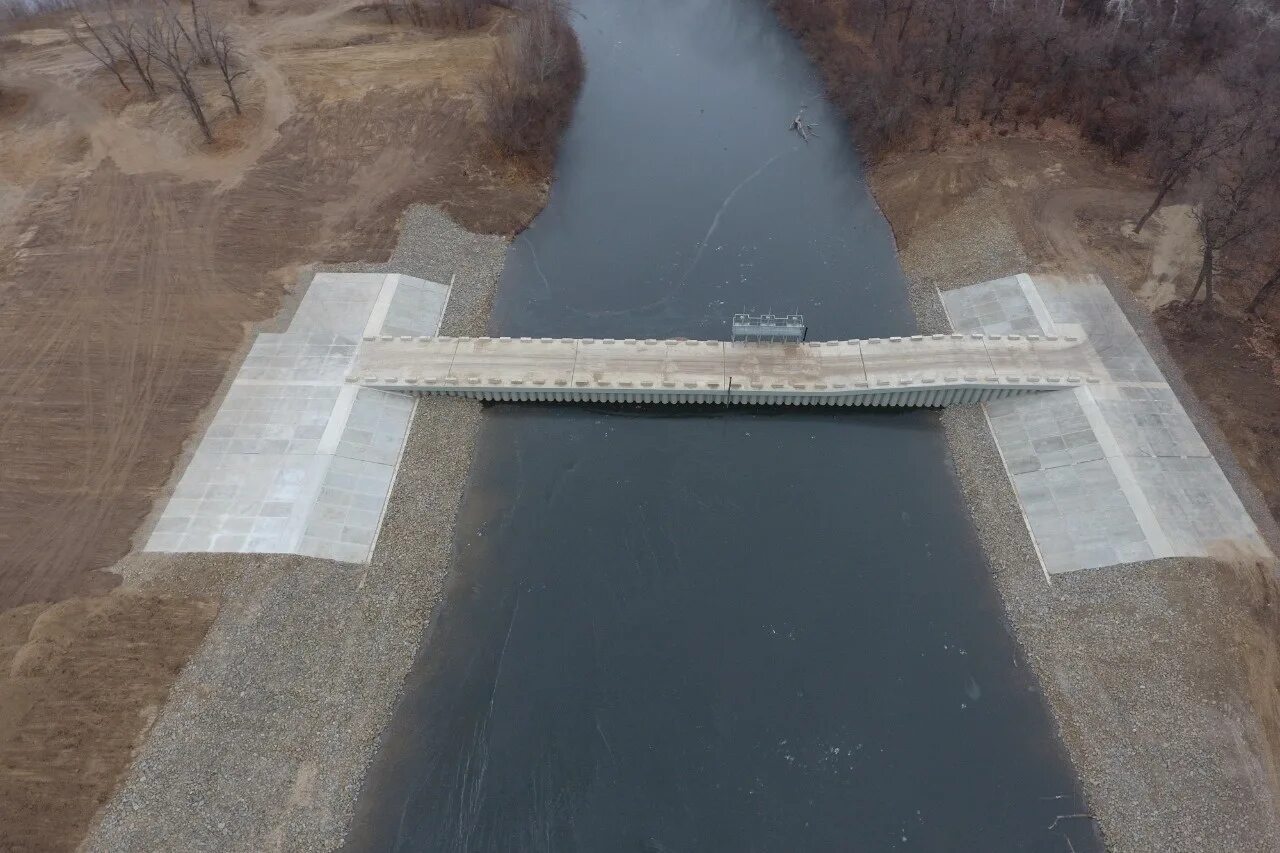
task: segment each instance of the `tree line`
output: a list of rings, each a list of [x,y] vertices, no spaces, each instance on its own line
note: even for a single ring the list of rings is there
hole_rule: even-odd
[[[483,121],[491,139],[504,156],[519,158],[549,158],[561,131],[566,125],[585,71],[578,42],[569,20],[570,9],[567,0],[378,0],[377,7],[391,25],[402,23],[430,30],[467,31],[487,24],[496,8],[510,13],[498,31],[495,60],[488,75],[480,81]]]
[[[773,0],[786,22],[800,32],[824,64],[833,101],[848,114],[861,148],[872,158],[914,141],[936,148],[949,125],[983,122],[1017,131],[1054,119],[1068,123],[1116,159],[1130,159],[1147,169],[1156,186],[1151,204],[1136,224],[1139,232],[1167,199],[1181,196],[1194,204],[1205,249],[1193,299],[1203,292],[1206,305],[1213,303],[1216,277],[1225,273],[1254,284],[1249,311],[1258,312],[1280,289],[1280,9],[1274,0]]]
[[[178,92],[207,144],[215,141],[205,102],[195,74],[200,67],[214,69],[236,114],[243,112],[237,81],[248,73],[235,39],[225,22],[198,0],[189,0],[184,6],[170,0],[134,3],[106,2],[90,8],[81,3],[72,4],[73,14],[65,29],[71,41],[112,74],[124,90],[132,91],[126,75],[154,97],[164,88]]]

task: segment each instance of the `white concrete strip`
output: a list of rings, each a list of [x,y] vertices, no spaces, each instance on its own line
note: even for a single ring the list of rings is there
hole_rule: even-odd
[[[387,274],[384,279],[383,284],[375,301],[364,330],[364,336],[372,336],[380,334],[399,283],[400,276],[396,274]]]
[[[1074,392],[1084,414],[1125,497],[1129,503],[1155,557],[1175,556],[1175,552],[1158,520],[1129,463],[1089,388],[1079,388]]]
[[[280,547],[283,553],[303,553],[302,542],[321,491],[327,479],[335,457],[331,454],[323,455],[318,454],[314,457],[318,462],[315,470],[308,473],[297,498],[291,503],[288,528]]]
[[[435,327],[431,332],[431,336],[438,336],[452,295],[453,288],[456,278],[456,272],[450,278],[446,291],[444,302],[436,321]]]
[[[268,379],[245,379],[237,377],[233,382],[236,387],[250,386],[267,387],[293,386],[308,387],[334,387],[337,383],[333,380]]]
[[[389,504],[389,496],[393,494],[403,458],[415,421],[416,413],[420,400],[415,398],[409,417],[407,426],[394,464],[392,468],[392,476],[387,491],[388,500],[384,502],[379,513],[377,525],[374,529],[374,537],[370,544],[366,561],[371,561],[375,552],[382,530]],[[443,317],[443,309],[440,316]]]
[[[360,389],[353,385],[347,385],[339,389],[338,395],[323,434],[320,439],[316,452],[322,454],[335,454],[350,416]]]
[[[1016,503],[1034,549],[1043,574],[1047,582],[1052,584],[1052,576],[1049,571],[1045,557],[1031,524],[1023,502],[1020,498],[1016,498],[1018,491],[1011,469],[1003,449],[998,441],[993,441],[999,456]],[[995,431],[987,404],[983,404],[981,408],[988,427],[989,433],[994,437]]]
[[[1050,335],[1058,334],[1056,326],[1038,289],[1029,275],[1025,274],[1017,274],[1017,281],[1033,313],[1045,334]]]
[[[202,439],[146,546],[149,551],[295,553],[353,562],[368,561],[373,513],[384,511],[387,495],[380,486],[394,477],[390,459],[404,449],[403,414],[414,407],[398,400],[396,416],[361,417],[361,388],[345,380],[362,328],[378,334],[394,308],[393,299],[401,284],[434,291],[405,331],[420,335],[438,332],[443,300],[440,286],[401,275],[317,274],[286,332],[260,335],[213,422],[218,430]],[[386,463],[336,455],[350,439],[358,455],[372,429],[369,452],[386,454]],[[349,347],[312,342],[317,331],[352,341]],[[361,436],[352,438],[351,427],[361,422]]]

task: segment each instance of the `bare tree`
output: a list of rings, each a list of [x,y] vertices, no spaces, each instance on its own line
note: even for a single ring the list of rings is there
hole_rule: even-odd
[[[191,23],[189,34],[187,40],[192,49],[198,64],[204,66],[212,65],[213,60],[212,31],[212,23],[206,11],[202,11],[199,0],[188,0]]]
[[[131,91],[120,72],[117,63],[117,59],[108,41],[99,30],[90,20],[81,6],[76,5],[76,17],[79,22],[79,27],[74,21],[65,28],[70,40],[87,53],[103,67],[110,71],[126,91]],[[89,38],[85,38],[81,31],[81,28],[88,33]]]
[[[214,60],[219,70],[230,100],[237,115],[242,113],[241,104],[235,89],[235,81],[246,74],[247,70],[239,67],[239,54],[235,44],[225,25],[220,22],[212,22],[209,29],[209,39],[213,52]]]
[[[488,4],[485,0],[406,0],[401,7],[410,23],[421,28],[438,29],[469,30],[479,26],[483,19],[483,13]],[[383,10],[391,17],[390,8]]]
[[[1157,113],[1157,124],[1151,129],[1147,150],[1156,178],[1157,191],[1154,200],[1135,225],[1135,233],[1139,233],[1170,192],[1192,175],[1204,169],[1234,142],[1234,131],[1223,91],[1214,83],[1198,77],[1190,86],[1185,80],[1173,80],[1170,85],[1172,90],[1166,109]]]
[[[1224,159],[1205,182],[1200,204],[1195,213],[1203,243],[1201,267],[1194,288],[1188,298],[1188,304],[1194,301],[1202,286],[1205,291],[1205,307],[1213,307],[1215,266],[1222,254],[1275,224],[1278,209],[1269,196],[1275,192],[1280,169],[1275,161],[1280,149],[1280,139],[1255,139],[1241,146],[1243,150],[1236,156]]]
[[[199,94],[191,75],[196,58],[193,52],[183,47],[192,44],[192,39],[177,14],[158,14],[145,27],[145,46],[148,53],[155,61],[168,71],[184,100],[189,111],[199,127],[206,142],[211,143],[213,139],[212,130],[205,114]]]
[[[481,87],[485,96],[486,121],[491,137],[506,154],[518,156],[541,156],[547,154],[559,129],[565,123],[583,71],[580,52],[567,18],[567,8],[557,0],[532,0],[499,41],[494,69]]]
[[[1262,204],[1270,206],[1270,225],[1267,230],[1247,242],[1242,248],[1250,268],[1251,278],[1256,288],[1247,306],[1247,313],[1257,316],[1276,294],[1280,292],[1280,191],[1264,194]]]
[[[104,28],[108,38],[122,57],[134,68],[135,72],[151,94],[155,95],[157,91],[151,68],[151,58],[142,44],[141,25],[136,9],[122,14],[113,6],[108,6],[108,20]]]
[[[1262,308],[1280,291],[1280,264],[1277,264],[1271,273],[1258,288],[1248,306],[1248,313],[1255,316],[1261,313]]]

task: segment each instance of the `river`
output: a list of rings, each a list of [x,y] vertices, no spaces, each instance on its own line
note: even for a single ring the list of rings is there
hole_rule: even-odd
[[[1100,849],[1087,821],[1053,819],[1086,809],[1043,702],[1012,638],[954,480],[935,413],[506,405],[488,408],[458,528],[454,570],[360,801],[352,849],[610,851],[1039,850]],[[840,117],[820,99],[821,83],[796,43],[759,0],[579,0],[575,20],[589,69],[575,118],[564,140],[549,206],[511,248],[491,323],[494,334],[579,337],[725,337],[735,311],[803,312],[813,339],[903,334],[914,328],[890,232],[872,201]],[[807,143],[787,128],[800,107],[818,134]]]

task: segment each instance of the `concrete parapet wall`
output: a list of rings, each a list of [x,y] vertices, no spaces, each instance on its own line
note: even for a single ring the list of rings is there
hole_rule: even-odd
[[[1076,336],[951,334],[789,344],[680,340],[509,338],[468,338],[369,336],[363,340],[348,380],[364,388],[495,401],[567,401],[683,404],[929,407],[988,400],[1036,391],[1080,387],[1097,381],[1099,360],[1088,341]]]
[[[733,389],[690,391],[579,389],[535,389],[508,387],[477,387],[441,386],[425,387],[410,383],[390,383],[374,380],[360,380],[360,384],[388,391],[398,391],[427,396],[449,396],[486,401],[519,401],[675,404],[912,407],[938,407],[956,404],[980,402],[1063,387],[1044,384],[1033,387],[1015,387],[984,385],[894,389],[879,391],[872,389],[856,392],[762,392]]]

